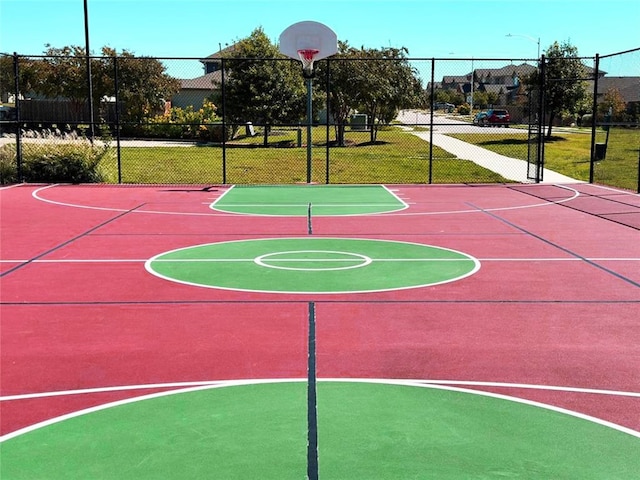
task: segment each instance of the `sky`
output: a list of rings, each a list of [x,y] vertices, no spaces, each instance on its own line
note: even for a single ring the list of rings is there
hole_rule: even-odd
[[[102,46],[109,46],[120,51],[125,49],[137,55],[164,57],[206,57],[228,44],[248,36],[259,26],[275,44],[281,32],[293,23],[305,20],[321,22],[332,28],[340,39],[355,47],[407,47],[411,58],[537,58],[539,40],[541,53],[555,41],[568,42],[577,48],[580,56],[604,55],[640,47],[640,0],[293,0],[87,0],[90,50],[98,54]],[[85,44],[84,0],[0,0],[0,53],[42,54],[46,44],[56,47]],[[618,67],[624,75],[640,75],[640,66],[633,61]]]

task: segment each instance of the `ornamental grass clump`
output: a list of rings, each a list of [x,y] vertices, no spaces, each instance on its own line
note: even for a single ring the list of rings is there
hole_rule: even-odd
[[[29,183],[96,183],[105,181],[100,166],[101,162],[108,156],[113,154],[108,143],[98,142],[94,144],[85,139],[67,143],[23,143],[22,150],[21,174],[19,176],[15,144],[7,145],[0,148],[0,183],[7,184],[22,181]]]

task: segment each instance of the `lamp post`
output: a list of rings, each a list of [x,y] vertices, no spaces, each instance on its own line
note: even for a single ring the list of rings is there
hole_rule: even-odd
[[[509,37],[521,37],[529,40],[537,44],[537,59],[541,58],[540,57],[540,37],[536,38],[527,35],[519,34],[512,34],[510,33],[504,36]]]

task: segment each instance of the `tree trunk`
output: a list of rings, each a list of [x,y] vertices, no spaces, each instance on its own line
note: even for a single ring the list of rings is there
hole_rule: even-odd
[[[551,139],[552,133],[553,122],[555,118],[555,112],[551,112],[549,117],[549,121],[546,138],[549,139]]]
[[[336,145],[342,147],[346,146],[345,145],[345,131],[346,127],[344,123],[341,123],[336,125]]]
[[[370,143],[372,144],[375,142],[377,133],[376,119],[377,113],[377,109],[374,105],[372,109],[371,107],[371,112],[369,120],[370,124],[369,123],[370,133]]]

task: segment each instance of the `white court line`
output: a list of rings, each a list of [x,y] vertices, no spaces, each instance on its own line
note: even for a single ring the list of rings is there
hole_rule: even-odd
[[[104,211],[125,212],[129,211],[129,209],[123,209],[108,207],[102,207],[92,206],[62,202],[47,199],[40,196],[40,192],[42,192],[46,190],[60,185],[58,184],[53,184],[45,187],[40,188],[32,192],[32,197],[40,201],[51,204],[62,206],[67,206],[76,208],[98,210]]]
[[[212,203],[210,203],[209,208],[215,210],[215,205],[224,197],[234,188],[235,188],[235,185],[232,185],[226,190],[221,194],[220,194],[215,197],[214,198]]]
[[[404,207],[402,210],[408,209],[409,208],[409,204],[407,203],[398,195],[394,191],[390,189],[385,185],[379,185],[384,189],[391,195],[404,205]]]
[[[415,258],[403,259],[401,258],[379,259],[368,257],[371,261],[376,262],[445,262],[472,261],[471,257],[463,258],[440,259],[424,258]],[[332,259],[324,258],[311,258],[271,259],[267,260],[271,263],[304,262],[338,262],[353,263],[363,261],[359,258],[350,259],[346,258],[339,259],[339,258]],[[180,263],[183,262],[255,262],[255,259],[155,259],[154,262]],[[283,254],[283,252],[275,252],[269,255]]]
[[[259,203],[255,204],[241,203],[236,203],[232,204],[230,203],[224,205],[225,208],[230,207],[261,207],[269,208],[292,207],[302,207],[307,208],[309,203],[281,204],[265,204]],[[360,207],[376,207],[380,206],[385,207],[398,207],[397,203],[391,204],[378,203],[370,204],[360,204],[356,203],[348,204],[328,204],[312,203],[313,208],[322,207],[339,207],[343,208]]]
[[[42,202],[60,206],[93,210],[119,212],[141,213],[148,214],[154,214],[186,216],[222,216],[227,217],[232,216],[235,214],[227,213],[193,212],[158,211],[144,210],[138,209],[134,210],[111,207],[104,207],[85,205],[51,200],[40,196],[40,192],[59,185],[60,184],[54,184],[38,189],[32,192],[32,197]]]
[[[589,261],[596,262],[600,261],[623,262],[631,262],[640,261],[640,257],[591,257],[579,258],[575,257],[557,258],[479,258],[473,257],[480,262],[578,262]],[[29,261],[28,259],[0,259],[0,264],[5,263],[59,263],[61,264],[68,263],[144,263],[150,259],[146,259],[41,259]],[[253,262],[254,258],[222,258],[218,259],[206,258],[200,259],[155,259],[154,262]],[[373,261],[388,262],[398,261],[399,262],[424,262],[469,261],[471,257],[466,258],[439,259],[427,258],[411,258],[407,259],[399,258],[380,259],[372,258]],[[347,262],[355,260],[345,259],[279,259],[274,261],[284,262],[307,261],[316,261],[320,262],[341,261]]]
[[[596,394],[618,396],[626,396],[640,398],[640,392],[634,392],[614,390],[598,389],[574,387],[553,386],[549,385],[525,384],[497,382],[464,381],[450,380],[419,380],[420,382],[430,384],[440,384],[466,386],[501,387],[507,388],[544,390],[577,393]]]
[[[633,196],[640,196],[640,193],[636,193],[628,191],[622,190],[612,187],[602,185],[592,184],[585,184],[594,187],[603,189],[622,194],[625,194]],[[591,194],[585,193],[585,195],[589,195]]]
[[[397,381],[384,379],[379,381],[366,379],[325,379],[322,381],[349,382],[382,383],[387,384],[387,383],[400,385],[415,386],[466,393],[515,402],[565,414],[588,421],[626,433],[632,436],[640,438],[640,432],[614,423],[571,410],[543,403],[506,395],[476,390],[461,388],[453,386],[436,381],[431,382],[422,380],[403,380]],[[523,388],[522,385],[514,384],[516,388]],[[509,384],[498,384],[495,386],[504,386]],[[640,396],[640,395],[635,393],[631,396]],[[585,393],[595,393],[593,392],[582,392]],[[484,386],[489,386],[488,383]]]
[[[398,203],[350,204],[327,204],[313,203],[313,208],[320,207],[324,208],[337,207],[343,208],[364,207],[392,207],[395,209],[391,212],[379,212],[358,214],[340,215],[338,216],[355,216],[378,215],[386,213],[390,213],[400,211],[409,208],[409,205],[384,185],[378,185],[394,198],[397,199]],[[214,202],[210,204],[210,209],[225,212],[227,208],[248,207],[265,207],[270,208],[293,207],[308,208],[308,203],[284,204],[262,204],[264,203],[252,204],[238,203],[224,204],[218,208],[218,204],[221,198],[229,192],[233,186],[218,198]],[[262,214],[239,212],[226,212],[241,215],[264,216],[278,216],[276,215]],[[285,216],[298,216],[296,215],[282,215]],[[370,186],[377,186],[373,184]]]
[[[24,185],[22,184],[11,184],[13,185],[2,186],[1,185],[0,190],[6,190],[20,186]]]
[[[146,262],[148,259],[48,259],[50,260],[44,259],[31,260],[25,259],[12,260],[2,259],[0,263],[58,263],[62,264],[67,263],[133,263]]]
[[[306,378],[289,378],[285,379],[263,379],[189,382],[112,387],[40,393],[0,397],[0,401],[19,400],[91,393],[164,388],[178,388],[176,389],[117,401],[81,410],[47,420],[0,436],[0,443],[47,426],[84,415],[123,405],[167,396],[209,389],[233,386],[274,383],[307,382]],[[640,397],[640,393],[553,386],[501,383],[428,380],[417,380],[350,378],[321,378],[318,382],[372,383],[411,386],[452,391],[494,398],[537,407],[565,414],[608,427],[640,438],[640,432],[594,417],[570,410],[538,402],[500,394],[456,387],[451,385],[466,385],[545,389],[551,390],[606,395]]]
[[[130,385],[107,387],[102,387],[61,391],[56,391],[28,394],[24,394],[5,396],[0,396],[0,401],[8,401],[34,399],[74,395],[80,395],[96,393],[103,393],[136,390],[143,390],[165,388],[183,388],[195,386],[214,385],[221,383],[225,383],[225,381],[201,381],[199,382],[178,382],[168,383],[150,384]]]
[[[527,205],[522,205],[507,207],[500,207],[480,209],[457,210],[428,212],[404,212],[396,213],[402,210],[406,209],[410,206],[396,195],[391,192],[385,185],[381,186],[387,190],[403,204],[404,208],[398,210],[393,212],[381,213],[373,213],[354,215],[343,215],[344,217],[351,216],[424,216],[471,213],[476,214],[486,212],[506,211],[541,207],[564,203],[575,199],[580,196],[580,192],[572,188],[565,185],[553,185],[559,188],[565,189],[573,192],[572,196],[559,200]],[[137,209],[130,212],[131,213],[195,216],[221,216],[225,217],[234,216],[249,215],[251,214],[224,212],[215,208],[216,203],[236,186],[231,186],[228,190],[218,197],[217,201],[211,204],[210,208],[221,213],[199,212],[183,212]],[[77,208],[119,212],[129,212],[130,209],[126,209],[92,206],[51,200],[40,196],[40,192],[53,187],[59,186],[59,184],[53,184],[38,189],[32,192],[32,197],[40,201],[56,205]],[[260,216],[280,216],[278,215],[251,215],[257,217]]]
[[[620,257],[595,257],[591,258],[583,257],[551,258],[537,258],[534,257],[530,258],[491,258],[477,259],[484,262],[489,262],[493,261],[500,262],[551,262],[558,261],[562,262],[573,261],[590,261],[594,262],[603,261],[619,261],[623,262],[634,261],[640,261],[640,257],[635,258],[633,257],[628,258]]]
[[[394,383],[402,384],[413,383],[444,385],[495,387],[521,389],[529,389],[591,394],[640,398],[640,392],[576,387],[515,383],[468,381],[441,379],[386,379],[364,378],[320,378],[319,381],[351,382]],[[184,388],[196,386],[219,385],[239,385],[265,383],[284,381],[307,381],[307,378],[288,378],[284,379],[253,379],[231,380],[208,380],[198,381],[127,385],[56,391],[41,392],[37,393],[0,396],[0,401],[11,401],[86,394],[136,390],[144,390],[166,388]]]

